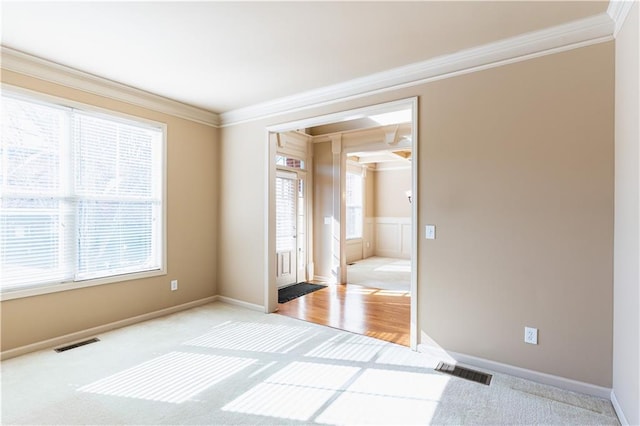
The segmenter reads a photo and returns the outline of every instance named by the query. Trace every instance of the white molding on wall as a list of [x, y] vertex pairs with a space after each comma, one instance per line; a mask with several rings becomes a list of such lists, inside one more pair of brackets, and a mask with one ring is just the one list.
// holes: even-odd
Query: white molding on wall
[[623, 25], [625, 20], [633, 6], [633, 4], [637, 2], [637, 0], [610, 0], [607, 11], [607, 13], [613, 21], [614, 25], [613, 36], [616, 37]]
[[220, 126], [220, 118], [218, 114], [138, 89], [88, 73], [3, 46], [0, 46], [1, 64], [3, 69], [16, 72], [50, 82], [141, 107], [211, 126], [216, 127]]
[[[405, 239], [404, 227], [411, 227], [411, 217], [374, 217], [374, 255], [377, 256], [404, 259], [411, 259], [411, 254], [410, 250], [411, 244], [411, 239], [408, 243]], [[381, 230], [381, 226], [389, 226], [393, 231], [393, 235], [390, 240], [381, 240], [384, 234]], [[409, 240], [411, 237], [411, 232], [409, 228]], [[405, 250], [408, 244], [408, 250]]]
[[3, 46], [1, 46], [2, 68], [58, 84], [215, 127], [228, 126], [363, 97], [460, 75], [612, 40], [634, 2], [615, 0], [610, 3], [607, 13], [520, 35], [468, 49], [329, 86], [218, 114], [157, 95]]
[[541, 30], [520, 35], [468, 49], [329, 86], [218, 114], [157, 95], [3, 46], [1, 46], [2, 68], [58, 84], [215, 127], [232, 125], [362, 97], [499, 66], [612, 40], [632, 6], [634, 1], [613, 0], [605, 13]]
[[263, 305], [259, 305], [232, 298], [226, 296], [222, 296], [218, 295], [219, 296], [215, 296], [215, 300], [231, 305], [242, 307], [251, 310], [261, 312], [265, 312], [265, 309]]
[[615, 395], [615, 393], [613, 389], [611, 390], [610, 399], [611, 401], [617, 416], [622, 426], [627, 426], [630, 424], [629, 423]]
[[26, 354], [32, 352], [53, 348], [65, 344], [69, 344], [80, 341], [87, 338], [116, 329], [171, 314], [203, 305], [216, 301], [218, 296], [209, 297], [166, 308], [125, 319], [94, 327], [76, 332], [4, 351], [0, 353], [0, 359], [3, 360]]
[[313, 278], [314, 281], [319, 281], [320, 283], [327, 284], [335, 284], [336, 281], [334, 277], [330, 277], [319, 275], [314, 275]]
[[220, 114], [221, 127], [228, 126], [348, 100], [446, 78], [458, 75], [495, 67], [612, 40], [614, 28], [614, 24], [607, 12], [591, 17], [524, 34], [420, 62], [373, 74], [368, 76], [278, 99], [226, 112]]
[[[478, 368], [509, 375], [521, 378], [571, 391], [594, 396], [608, 400], [611, 396], [612, 389], [599, 386], [571, 379], [519, 367], [464, 354], [444, 350], [446, 354], [452, 358], [457, 362], [472, 368]], [[422, 344], [418, 345], [418, 352], [428, 352], [432, 351], [431, 346], [427, 344]]]

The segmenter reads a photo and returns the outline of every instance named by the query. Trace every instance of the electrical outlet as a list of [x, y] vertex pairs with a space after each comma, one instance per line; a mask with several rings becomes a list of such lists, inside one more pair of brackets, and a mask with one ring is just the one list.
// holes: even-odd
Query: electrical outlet
[[172, 280], [171, 283], [171, 291], [176, 291], [178, 288], [178, 280]]
[[538, 343], [538, 329], [536, 328], [529, 327], [525, 327], [525, 331], [524, 340], [525, 343], [537, 345]]

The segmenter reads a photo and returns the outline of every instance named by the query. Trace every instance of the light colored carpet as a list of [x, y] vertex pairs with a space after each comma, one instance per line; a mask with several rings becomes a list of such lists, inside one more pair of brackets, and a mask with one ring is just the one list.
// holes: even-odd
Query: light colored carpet
[[364, 259], [355, 261], [356, 264], [347, 266], [347, 283], [386, 290], [407, 292], [410, 291], [411, 261], [406, 259], [401, 259], [378, 257], [371, 257]]
[[99, 335], [99, 342], [58, 354], [49, 349], [2, 362], [2, 424], [377, 424], [618, 424], [610, 402], [499, 374], [495, 375], [489, 387], [432, 371], [439, 359], [389, 343], [277, 315], [268, 315], [220, 303], [215, 303]]

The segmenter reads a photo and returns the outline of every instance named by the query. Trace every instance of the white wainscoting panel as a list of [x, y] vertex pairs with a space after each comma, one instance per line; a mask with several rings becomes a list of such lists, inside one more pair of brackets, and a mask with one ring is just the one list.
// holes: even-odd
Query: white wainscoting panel
[[411, 251], [411, 217], [375, 217], [375, 256], [410, 259]]
[[353, 262], [359, 260], [363, 258], [363, 239], [355, 239], [351, 240], [346, 240], [346, 259], [347, 263]]

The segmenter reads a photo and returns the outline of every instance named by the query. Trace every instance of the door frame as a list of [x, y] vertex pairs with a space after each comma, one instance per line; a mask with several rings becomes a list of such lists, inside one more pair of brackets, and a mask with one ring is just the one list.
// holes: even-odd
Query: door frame
[[[267, 145], [265, 163], [265, 203], [264, 226], [265, 232], [264, 295], [264, 308], [266, 313], [271, 313], [277, 311], [277, 285], [275, 279], [275, 188], [276, 167], [275, 161], [278, 133], [292, 130], [345, 121], [353, 119], [397, 110], [403, 107], [410, 107], [412, 111], [412, 156], [414, 160], [412, 164], [412, 187], [411, 226], [412, 230], [411, 253], [412, 266], [411, 270], [410, 337], [410, 348], [416, 351], [418, 340], [418, 314], [417, 310], [419, 265], [418, 246], [418, 240], [420, 236], [418, 218], [419, 192], [418, 111], [418, 97], [412, 97], [394, 101], [290, 122], [269, 126], [265, 129]], [[344, 207], [344, 203], [340, 203], [339, 215], [340, 228], [344, 229], [346, 212]], [[341, 268], [346, 268], [346, 262], [345, 249], [341, 243], [340, 253]], [[345, 173], [344, 166], [340, 166], [338, 171], [342, 182]]]

